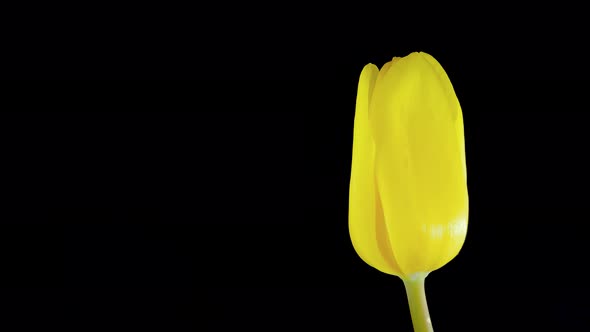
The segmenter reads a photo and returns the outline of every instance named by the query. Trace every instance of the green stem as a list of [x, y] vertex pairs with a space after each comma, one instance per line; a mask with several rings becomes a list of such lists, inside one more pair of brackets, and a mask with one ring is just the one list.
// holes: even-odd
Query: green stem
[[402, 279], [404, 283], [408, 299], [409, 306], [414, 329], [414, 332], [432, 332], [433, 330], [428, 309], [425, 292], [424, 283], [426, 277], [429, 273], [416, 273]]

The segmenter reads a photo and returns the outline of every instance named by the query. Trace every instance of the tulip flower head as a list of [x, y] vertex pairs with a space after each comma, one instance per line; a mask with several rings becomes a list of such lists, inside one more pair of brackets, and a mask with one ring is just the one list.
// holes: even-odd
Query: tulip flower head
[[468, 196], [462, 110], [448, 76], [436, 59], [423, 52], [416, 52], [401, 58], [396, 57], [379, 69], [371, 63], [363, 68], [359, 80], [354, 125], [353, 148], [349, 203], [349, 230], [352, 243], [357, 253], [366, 263], [382, 272], [400, 277], [405, 283], [415, 331], [432, 331], [424, 291], [424, 278], [431, 272], [445, 265], [457, 255], [465, 241], [468, 217]]

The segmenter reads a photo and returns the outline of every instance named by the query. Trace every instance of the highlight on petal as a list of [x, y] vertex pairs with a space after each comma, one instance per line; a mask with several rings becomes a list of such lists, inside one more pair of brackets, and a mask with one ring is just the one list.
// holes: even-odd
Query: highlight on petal
[[374, 167], [375, 148], [369, 125], [369, 106], [379, 71], [375, 65], [369, 64], [362, 70], [359, 81], [354, 122], [353, 150], [349, 200], [349, 231], [352, 243], [359, 256], [369, 265], [385, 273], [396, 275], [400, 275], [400, 271], [393, 257], [387, 234], [384, 230], [384, 224], [382, 208], [376, 193]]

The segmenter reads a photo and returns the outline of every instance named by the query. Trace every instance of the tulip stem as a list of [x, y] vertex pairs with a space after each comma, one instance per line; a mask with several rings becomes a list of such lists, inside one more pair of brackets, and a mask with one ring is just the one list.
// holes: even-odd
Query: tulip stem
[[404, 283], [408, 299], [409, 306], [414, 329], [414, 332], [432, 332], [433, 330], [428, 308], [424, 285], [425, 279], [428, 273], [416, 273], [402, 279]]

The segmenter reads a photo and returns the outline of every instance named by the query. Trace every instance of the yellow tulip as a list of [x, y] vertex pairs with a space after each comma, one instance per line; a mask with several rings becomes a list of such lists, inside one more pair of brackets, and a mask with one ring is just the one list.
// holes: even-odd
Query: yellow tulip
[[468, 218], [468, 195], [462, 111], [450, 80], [441, 65], [430, 55], [423, 52], [414, 52], [403, 58], [396, 57], [379, 69], [371, 63], [363, 68], [359, 80], [355, 115], [349, 203], [349, 230], [352, 243], [357, 253], [366, 263], [382, 272], [400, 277], [405, 285], [415, 331], [432, 331], [424, 289], [424, 279], [432, 271], [444, 266], [458, 254], [465, 240]]

